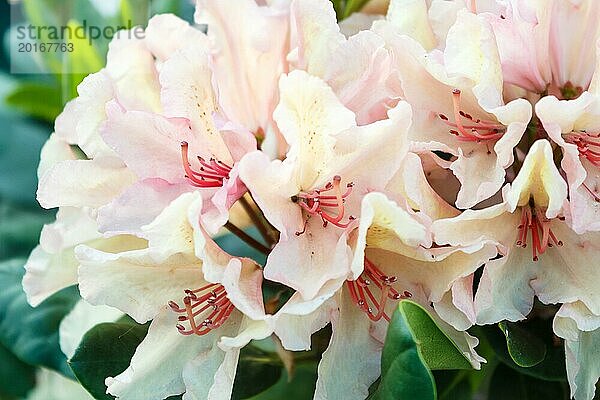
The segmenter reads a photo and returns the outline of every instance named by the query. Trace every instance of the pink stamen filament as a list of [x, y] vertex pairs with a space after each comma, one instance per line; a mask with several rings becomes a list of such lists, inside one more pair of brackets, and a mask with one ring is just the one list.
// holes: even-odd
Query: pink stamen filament
[[[461, 110], [460, 101], [461, 91], [455, 88], [452, 92], [454, 122], [450, 122], [447, 116], [443, 114], [438, 115], [445, 124], [457, 129], [450, 130], [450, 133], [456, 136], [459, 141], [473, 141], [478, 142], [492, 140], [496, 140], [502, 137], [506, 128], [502, 125], [492, 121], [478, 119], [474, 119], [471, 115], [466, 113]], [[464, 118], [472, 122], [468, 124], [463, 124], [462, 119]]]
[[232, 168], [229, 166], [219, 161], [212, 159], [207, 161], [201, 157], [197, 157], [201, 166], [200, 171], [193, 170], [189, 161], [188, 150], [189, 152], [189, 146], [187, 142], [182, 142], [181, 145], [182, 159], [183, 167], [187, 177], [193, 186], [204, 188], [222, 187], [224, 180], [229, 178], [229, 174]]
[[[347, 228], [354, 219], [354, 216], [349, 216], [347, 222], [342, 222], [346, 212], [345, 207], [346, 198], [352, 193], [353, 186], [352, 183], [347, 184], [345, 192], [342, 193], [341, 186], [341, 177], [336, 175], [331, 182], [327, 183], [323, 188], [313, 190], [309, 192], [301, 192], [296, 196], [292, 196], [292, 201], [297, 203], [310, 217], [317, 215], [321, 217], [324, 228], [329, 223], [341, 228]], [[296, 232], [296, 235], [304, 234], [306, 225], [303, 230]], [[333, 195], [323, 195], [324, 192], [333, 192]]]
[[[398, 279], [393, 276], [386, 276], [371, 262], [365, 258], [365, 261], [363, 274], [353, 281], [348, 280], [346, 282], [352, 301], [373, 321], [378, 321], [382, 318], [390, 322], [390, 316], [384, 311], [388, 300], [398, 300], [412, 297], [411, 293], [407, 291], [400, 293], [392, 286]], [[378, 297], [373, 293], [374, 289], [380, 292]]]
[[519, 232], [518, 238], [516, 244], [524, 249], [527, 245], [527, 240], [528, 232], [531, 231], [532, 257], [533, 261], [538, 261], [540, 255], [544, 253], [548, 247], [559, 246], [563, 246], [563, 242], [557, 239], [550, 226], [551, 221], [546, 218], [542, 209], [531, 205], [527, 205], [522, 207], [520, 223], [517, 228]]
[[168, 303], [170, 308], [175, 312], [182, 315], [178, 315], [178, 322], [189, 322], [189, 329], [181, 324], [177, 324], [177, 328], [182, 335], [192, 335], [190, 334], [202, 335], [206, 334], [222, 325], [228, 318], [235, 308], [228, 298], [224, 287], [219, 284], [209, 284], [196, 290], [185, 290], [186, 295], [183, 299], [183, 307], [180, 307], [176, 302], [172, 301]]

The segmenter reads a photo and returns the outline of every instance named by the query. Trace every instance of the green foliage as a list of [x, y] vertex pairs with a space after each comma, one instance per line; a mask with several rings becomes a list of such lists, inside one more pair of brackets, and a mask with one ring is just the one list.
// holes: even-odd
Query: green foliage
[[304, 400], [313, 398], [317, 377], [317, 362], [309, 362], [298, 365], [294, 372], [293, 376], [289, 377], [286, 371], [283, 371], [280, 378], [277, 383], [265, 391], [255, 396], [248, 399], [249, 400]]
[[59, 345], [58, 328], [61, 320], [72, 308], [79, 299], [79, 295], [76, 287], [66, 288], [52, 296], [34, 309], [28, 304], [21, 286], [21, 280], [24, 273], [24, 259], [13, 259], [0, 263], [0, 343], [8, 349], [20, 359], [28, 364], [44, 366], [58, 371], [68, 376], [71, 374]]
[[569, 399], [568, 388], [565, 382], [550, 382], [544, 381], [522, 374], [504, 364], [499, 364], [496, 368], [492, 376], [488, 394], [488, 400], [504, 400], [508, 399], [515, 400], [536, 400], [540, 399], [549, 400], [565, 400]]
[[471, 368], [470, 364], [453, 341], [449, 339], [435, 323], [424, 308], [415, 302], [405, 300], [400, 302], [398, 308], [394, 314], [389, 325], [382, 356], [382, 374], [380, 382], [370, 398], [380, 400], [407, 398], [416, 398], [424, 400], [437, 398], [436, 389], [431, 369], [460, 369]]
[[116, 376], [125, 370], [129, 365], [135, 350], [147, 334], [148, 324], [144, 325], [137, 324], [131, 320], [122, 320], [115, 323], [103, 323], [97, 325], [85, 334], [76, 352], [70, 360], [69, 364], [75, 375], [84, 388], [97, 399], [114, 399], [106, 393], [105, 378], [109, 376]]
[[245, 399], [258, 394], [266, 390], [278, 382], [282, 374], [282, 370], [281, 363], [273, 362], [267, 353], [253, 346], [246, 346], [241, 351], [234, 384], [232, 398], [235, 399]]
[[33, 387], [35, 383], [35, 376], [33, 367], [23, 362], [18, 358], [8, 349], [4, 346], [0, 344], [0, 399], [9, 398], [17, 398], [24, 397]]
[[531, 367], [536, 365], [543, 361], [546, 355], [546, 345], [540, 338], [515, 323], [504, 321], [498, 324], [506, 338], [507, 348], [512, 359], [518, 366], [525, 367]]
[[[531, 336], [521, 336], [522, 341], [527, 337], [533, 337], [536, 343], [540, 339], [545, 343], [546, 351], [543, 360], [530, 367], [523, 367], [517, 364], [509, 352], [507, 345], [506, 337], [502, 333], [496, 326], [490, 326], [484, 327], [480, 330], [494, 350], [495, 354], [501, 362], [514, 369], [518, 372], [539, 379], [549, 381], [566, 381], [566, 372], [564, 347], [562, 343], [555, 343], [551, 326], [551, 320], [534, 320], [520, 324], [521, 329], [526, 329], [530, 331]], [[521, 344], [521, 349], [539, 346], [539, 344], [531, 346]], [[516, 349], [512, 353], [517, 354]]]
[[28, 115], [48, 121], [52, 123], [62, 110], [63, 106], [62, 97], [56, 84], [52, 85], [44, 82], [22, 82], [5, 98], [6, 104], [15, 108]]

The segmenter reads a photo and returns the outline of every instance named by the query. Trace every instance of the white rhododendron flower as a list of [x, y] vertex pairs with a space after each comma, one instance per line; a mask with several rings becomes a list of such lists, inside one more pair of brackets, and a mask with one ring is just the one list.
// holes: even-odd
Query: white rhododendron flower
[[[600, 3], [590, 0], [519, 1], [515, 0], [391, 0], [386, 15], [355, 14], [349, 18], [328, 0], [197, 0], [195, 21], [204, 31], [170, 14], [151, 18], [142, 38], [130, 38], [123, 31], [111, 42], [105, 69], [87, 77], [78, 88], [79, 96], [67, 104], [43, 150], [38, 171], [38, 199], [43, 208], [59, 207], [56, 221], [44, 227], [39, 244], [28, 259], [22, 284], [33, 307], [63, 288], [78, 284], [82, 299], [60, 325], [62, 352], [73, 358], [87, 330], [102, 322], [114, 322], [125, 314], [150, 328], [125, 369], [105, 377], [106, 392], [120, 399], [163, 399], [176, 395], [195, 400], [231, 398], [245, 368], [243, 352], [275, 346], [256, 362], [284, 365], [293, 380], [297, 352], [305, 351], [317, 369], [314, 399], [364, 399], [384, 385], [382, 355], [399, 303], [408, 299], [420, 304], [466, 365], [478, 370], [485, 359], [477, 353], [478, 332], [498, 331], [496, 327], [471, 327], [507, 321], [543, 321], [556, 348], [563, 345], [571, 396], [578, 400], [593, 400], [600, 371], [600, 64]], [[427, 340], [408, 328], [425, 369], [431, 350], [421, 351]], [[234, 236], [240, 247], [225, 243]]]

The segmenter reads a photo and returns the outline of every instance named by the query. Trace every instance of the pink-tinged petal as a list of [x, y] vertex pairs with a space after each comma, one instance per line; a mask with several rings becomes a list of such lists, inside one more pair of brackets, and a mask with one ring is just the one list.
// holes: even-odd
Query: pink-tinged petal
[[129, 31], [119, 31], [109, 45], [109, 50], [107, 54], [107, 64], [105, 69], [112, 81], [116, 99], [127, 109], [147, 111], [160, 111], [159, 95], [160, 89], [154, 56], [146, 46], [143, 39], [136, 38], [136, 33]]
[[287, 72], [286, 56], [288, 52], [289, 22], [288, 7], [283, 7], [276, 4], [271, 6], [260, 6], [253, 0], [242, 0], [232, 9], [227, 3], [219, 0], [198, 0], [195, 17], [197, 24], [208, 24], [208, 35], [214, 45], [212, 49], [213, 69], [219, 90], [219, 103], [228, 118], [245, 126], [254, 133], [260, 128], [265, 129], [270, 124], [272, 111], [276, 103], [277, 82], [280, 75]]
[[229, 219], [229, 211], [236, 201], [242, 197], [248, 190], [239, 177], [239, 166], [237, 163], [229, 174], [229, 178], [223, 181], [223, 186], [217, 189], [209, 201], [205, 202], [205, 206], [202, 213], [203, 226], [213, 235], [217, 233]]
[[347, 236], [341, 229], [323, 228], [321, 219], [315, 218], [310, 218], [307, 223], [303, 234], [280, 240], [269, 255], [265, 266], [264, 273], [265, 278], [273, 281], [282, 283], [298, 291], [305, 300], [311, 299], [318, 294], [322, 286], [331, 281], [335, 281], [347, 276], [350, 271], [351, 250], [347, 243]]
[[294, 237], [295, 232], [301, 231], [304, 223], [300, 207], [291, 201], [291, 197], [298, 194], [300, 189], [293, 178], [294, 168], [293, 163], [276, 160], [271, 161], [265, 153], [257, 151], [247, 155], [240, 161], [239, 172], [241, 180], [245, 184], [270, 223], [281, 232], [283, 241]]
[[265, 315], [262, 291], [263, 274], [261, 269], [253, 260], [245, 258], [232, 258], [224, 271], [222, 284], [225, 289], [232, 304], [245, 315], [254, 320], [261, 320]]
[[43, 208], [66, 207], [99, 207], [108, 203], [118, 196], [124, 189], [134, 182], [135, 178], [127, 168], [119, 161], [112, 158], [100, 158], [92, 160], [67, 160], [54, 165], [41, 177], [37, 193], [37, 199]]
[[141, 227], [150, 223], [157, 217], [170, 202], [184, 193], [190, 191], [191, 187], [187, 184], [172, 184], [160, 178], [150, 178], [135, 183], [125, 190], [121, 195], [105, 206], [99, 208], [97, 220], [100, 232], [106, 235], [129, 234], [142, 235]]
[[233, 159], [215, 123], [214, 114], [217, 110], [217, 100], [212, 84], [213, 75], [210, 67], [207, 49], [194, 45], [180, 51], [164, 63], [160, 76], [162, 88], [161, 96], [165, 115], [171, 117], [189, 119], [192, 130], [193, 139], [189, 141], [197, 145], [203, 151], [197, 155], [209, 159], [213, 157], [224, 163], [231, 165]]
[[389, 86], [388, 79], [393, 73], [391, 69], [391, 59], [384, 42], [379, 36], [370, 31], [363, 31], [351, 37], [331, 55], [331, 60], [323, 78], [331, 87], [342, 103], [356, 114], [357, 124], [362, 125], [386, 118], [388, 106], [394, 94]]
[[534, 92], [543, 92], [546, 88], [547, 83], [551, 82], [552, 76], [549, 54], [549, 43], [548, 39], [549, 31], [545, 12], [541, 11], [542, 15], [537, 15], [533, 5], [522, 1], [511, 1], [502, 15], [491, 13], [486, 13], [482, 15], [492, 26], [497, 39], [498, 47], [504, 73], [504, 80], [508, 83], [513, 84]]
[[580, 302], [562, 305], [555, 317], [553, 325], [555, 334], [565, 340], [566, 364], [568, 378], [572, 397], [578, 400], [592, 400], [596, 391], [596, 385], [600, 376], [600, 363], [596, 353], [600, 345], [600, 316], [594, 314]]
[[600, 200], [598, 202], [600, 186], [600, 168], [594, 165], [581, 155], [577, 145], [566, 141], [571, 135], [587, 131], [593, 134], [598, 130], [597, 120], [600, 115], [600, 98], [585, 91], [581, 96], [574, 100], [559, 100], [553, 96], [546, 96], [539, 100], [536, 106], [536, 112], [545, 130], [553, 141], [562, 147], [563, 155], [561, 166], [566, 175], [569, 191], [569, 208], [572, 220], [572, 227], [576, 232], [581, 233], [600, 230]]
[[[185, 181], [185, 172], [183, 166], [181, 148], [181, 142], [194, 138], [188, 122], [182, 119], [168, 119], [158, 115], [145, 112], [133, 111], [126, 111], [117, 102], [110, 102], [107, 106], [108, 119], [102, 130], [102, 136], [105, 141], [121, 158], [125, 163], [140, 179], [151, 178], [161, 178], [171, 183], [179, 183]], [[190, 153], [196, 154], [194, 143], [190, 142]]]
[[351, 300], [349, 293], [344, 289], [338, 295], [338, 311], [332, 314], [332, 337], [328, 349], [324, 352], [318, 368], [318, 377], [315, 394], [315, 399], [363, 399], [367, 397], [370, 385], [376, 380], [380, 373], [380, 361], [382, 344], [370, 336], [371, 321]]
[[551, 228], [557, 237], [563, 242], [563, 246], [556, 246], [546, 251], [540, 258], [535, 278], [531, 281], [531, 285], [535, 291], [539, 299], [546, 304], [565, 303], [580, 301], [586, 305], [593, 314], [600, 315], [600, 292], [597, 284], [600, 280], [600, 260], [598, 256], [600, 252], [600, 233], [595, 232], [579, 235], [574, 232], [563, 222], [552, 222]]
[[144, 43], [150, 51], [158, 60], [163, 61], [167, 60], [188, 43], [194, 43], [195, 46], [208, 48], [209, 44], [208, 39], [204, 33], [192, 26], [186, 21], [172, 14], [161, 14], [153, 17], [148, 21], [148, 25], [145, 31]]
[[339, 28], [332, 3], [319, 0], [306, 0], [302, 1], [293, 1], [291, 9], [292, 28], [291, 41], [298, 47], [293, 49], [290, 55], [296, 68], [304, 70], [313, 75], [323, 77], [331, 55], [344, 41], [344, 37]]
[[311, 338], [313, 334], [327, 325], [332, 319], [333, 313], [337, 311], [337, 302], [332, 297], [335, 293], [335, 289], [331, 290], [324, 288], [320, 295], [309, 301], [305, 301], [299, 293], [295, 293], [277, 313], [274, 317], [272, 323], [274, 332], [279, 338], [284, 348], [291, 351], [306, 351], [311, 349]]
[[114, 82], [106, 70], [97, 73], [87, 76], [80, 84], [77, 89], [79, 96], [67, 103], [63, 111], [57, 118], [55, 122], [56, 134], [70, 144], [78, 145], [89, 158], [104, 156], [114, 156], [114, 152], [105, 144], [99, 134], [100, 125], [106, 119], [105, 104], [115, 97]]
[[81, 265], [79, 269], [79, 287], [82, 297], [93, 305], [106, 304], [119, 309], [141, 323], [145, 322], [157, 316], [164, 306], [171, 300], [181, 298], [185, 290], [203, 286], [204, 282], [202, 275], [201, 262], [193, 256], [177, 254], [168, 257], [155, 253], [148, 249], [129, 251], [118, 254], [105, 253], [85, 246], [79, 246], [76, 250], [77, 258]]

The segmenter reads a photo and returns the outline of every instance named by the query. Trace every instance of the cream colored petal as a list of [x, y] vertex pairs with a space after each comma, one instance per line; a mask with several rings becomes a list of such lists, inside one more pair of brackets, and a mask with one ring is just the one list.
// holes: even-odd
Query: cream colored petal
[[168, 257], [148, 249], [112, 254], [103, 252], [84, 246], [79, 246], [76, 250], [77, 257], [81, 265], [79, 269], [79, 287], [82, 297], [93, 305], [105, 304], [117, 308], [126, 313], [139, 322], [143, 323], [155, 317], [166, 304], [172, 300], [177, 302], [185, 295], [184, 290], [189, 289], [193, 290], [206, 284], [201, 273], [201, 261], [192, 256], [181, 254], [175, 254]]
[[62, 320], [59, 326], [59, 332], [60, 348], [67, 358], [72, 358], [76, 351], [84, 335], [97, 324], [116, 321], [124, 315], [121, 311], [114, 308], [102, 305], [100, 306], [94, 306], [88, 303], [84, 300], [80, 300], [75, 306]]

